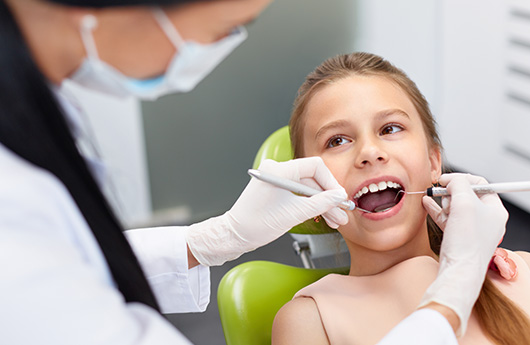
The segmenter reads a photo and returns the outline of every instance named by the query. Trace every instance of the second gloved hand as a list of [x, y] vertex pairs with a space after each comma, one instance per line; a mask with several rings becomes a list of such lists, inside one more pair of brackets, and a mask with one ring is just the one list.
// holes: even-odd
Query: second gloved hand
[[477, 176], [458, 174], [446, 174], [441, 177], [439, 181], [442, 185], [446, 185], [451, 195], [442, 199], [442, 209], [431, 199], [424, 196], [423, 203], [427, 211], [444, 232], [439, 259], [440, 266], [437, 278], [424, 294], [420, 307], [435, 302], [450, 308], [460, 317], [460, 328], [457, 336], [464, 335], [469, 317], [482, 287], [491, 257], [504, 234], [508, 215], [497, 194], [488, 194], [476, 195], [469, 185], [487, 183], [485, 179]]
[[279, 163], [271, 160], [266, 160], [260, 165], [259, 170], [305, 184], [316, 189], [325, 191], [311, 197], [298, 196], [290, 192], [256, 179], [252, 179], [232, 208], [222, 216], [213, 218], [189, 227], [187, 235], [188, 246], [195, 257], [201, 264], [209, 266], [220, 265], [225, 262], [237, 258], [243, 253], [251, 251], [276, 239], [288, 231], [293, 227], [311, 218], [322, 215], [330, 227], [336, 228], [348, 222], [348, 215], [337, 206], [348, 197], [345, 191], [339, 184], [319, 157], [311, 157]]

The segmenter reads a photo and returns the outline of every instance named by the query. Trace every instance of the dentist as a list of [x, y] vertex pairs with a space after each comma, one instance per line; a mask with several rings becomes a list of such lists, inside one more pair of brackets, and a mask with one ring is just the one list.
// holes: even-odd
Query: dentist
[[[311, 158], [281, 163], [265, 161], [259, 169], [284, 177], [320, 186], [325, 192], [310, 198], [303, 198], [253, 179], [232, 208], [223, 215], [186, 227], [165, 227], [124, 231], [99, 188], [106, 182], [97, 175], [97, 162], [86, 151], [77, 105], [61, 91], [62, 81], [69, 79], [85, 87], [120, 97], [129, 96], [152, 100], [169, 93], [190, 91], [247, 37], [244, 24], [254, 19], [271, 0], [0, 0], [0, 221], [0, 344], [186, 344], [190, 343], [161, 314], [203, 311], [209, 301], [210, 286], [208, 266], [218, 265], [271, 242], [299, 223], [321, 214], [331, 227], [347, 223], [346, 213], [337, 207], [347, 196], [319, 158]], [[390, 334], [387, 344], [398, 344], [422, 327], [454, 338], [449, 321], [457, 314], [457, 323], [466, 321], [466, 313], [456, 312], [451, 299], [427, 297], [425, 307], [438, 316], [449, 310], [449, 316], [438, 318], [433, 324], [412, 318], [404, 323], [416, 328], [401, 327], [402, 333]], [[467, 220], [473, 227], [482, 214], [483, 203], [472, 203], [450, 211], [445, 233], [453, 233], [447, 247], [457, 249], [460, 232], [450, 219]], [[498, 240], [492, 236], [479, 236], [483, 255], [491, 255]], [[455, 274], [440, 274], [440, 282], [455, 282], [472, 269], [464, 267]], [[434, 296], [448, 296], [440, 292], [454, 291], [442, 284], [433, 290]], [[468, 294], [459, 300], [467, 306], [476, 296]], [[451, 261], [459, 259], [459, 250], [449, 250]], [[465, 184], [455, 188], [466, 194], [470, 190]], [[432, 208], [444, 219], [447, 212]]]

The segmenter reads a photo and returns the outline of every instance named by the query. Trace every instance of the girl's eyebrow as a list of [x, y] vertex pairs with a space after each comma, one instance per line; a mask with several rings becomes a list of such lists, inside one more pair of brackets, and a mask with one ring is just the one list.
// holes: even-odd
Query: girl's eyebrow
[[411, 117], [404, 111], [400, 109], [396, 108], [393, 109], [386, 109], [376, 113], [376, 117], [379, 118], [383, 118], [392, 115], [398, 115], [406, 117], [408, 119]]
[[[327, 131], [333, 129], [346, 127], [351, 125], [351, 121], [344, 119], [339, 119], [328, 123], [319, 129], [315, 135], [315, 141]], [[405, 117], [408, 119], [411, 117], [403, 110], [396, 108], [392, 109], [387, 109], [380, 111], [375, 114], [375, 118], [379, 119], [387, 117], [393, 115], [397, 115]]]
[[349, 120], [342, 119], [338, 119], [340, 120], [333, 121], [325, 125], [318, 130], [315, 136], [315, 141], [327, 131], [331, 129], [345, 127], [351, 124]]

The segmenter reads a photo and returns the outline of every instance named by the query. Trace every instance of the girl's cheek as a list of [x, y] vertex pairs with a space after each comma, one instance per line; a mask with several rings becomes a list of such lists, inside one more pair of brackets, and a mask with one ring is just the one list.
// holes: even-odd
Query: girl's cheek
[[333, 160], [324, 160], [324, 162], [333, 175], [341, 185], [344, 181], [346, 173], [346, 169], [344, 168], [344, 164], [342, 164]]

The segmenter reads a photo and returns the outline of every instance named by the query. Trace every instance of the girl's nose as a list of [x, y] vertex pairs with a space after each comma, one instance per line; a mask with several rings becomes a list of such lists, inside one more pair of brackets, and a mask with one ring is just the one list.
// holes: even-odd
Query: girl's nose
[[378, 143], [376, 138], [368, 138], [361, 141], [357, 141], [358, 154], [355, 160], [355, 165], [359, 168], [363, 168], [369, 165], [373, 165], [386, 163], [388, 160], [388, 155], [382, 147], [380, 143]]

